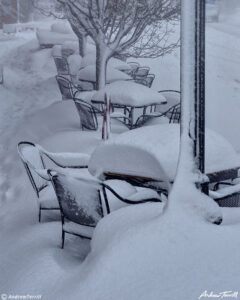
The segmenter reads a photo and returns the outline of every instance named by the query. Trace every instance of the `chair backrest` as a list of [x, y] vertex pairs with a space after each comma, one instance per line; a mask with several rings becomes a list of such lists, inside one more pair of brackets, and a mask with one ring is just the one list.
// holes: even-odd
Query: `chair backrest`
[[59, 203], [60, 209], [64, 217], [70, 221], [77, 223], [82, 225], [95, 227], [98, 221], [103, 217], [103, 213], [102, 204], [100, 196], [100, 186], [98, 182], [83, 179], [75, 178], [71, 176], [67, 176], [53, 171], [48, 171]]
[[70, 75], [68, 62], [66, 58], [61, 56], [56, 56], [55, 55], [54, 60], [57, 70], [58, 75]]
[[62, 47], [61, 52], [63, 57], [66, 58], [75, 53], [75, 51], [74, 50], [70, 48], [66, 48]]
[[149, 73], [150, 69], [149, 67], [139, 67], [134, 73], [134, 78], [146, 78]]
[[82, 130], [86, 129], [87, 130], [97, 130], [98, 128], [98, 123], [97, 119], [96, 112], [95, 108], [90, 104], [80, 99], [75, 98], [74, 100], [78, 113], [80, 117], [80, 121], [82, 129]]
[[181, 113], [181, 108], [180, 103], [176, 105], [175, 105], [168, 110], [165, 115], [169, 118], [169, 123], [180, 123]]
[[147, 77], [137, 76], [136, 76], [134, 80], [135, 82], [141, 84], [150, 88], [151, 88], [154, 78], [155, 80], [155, 76], [154, 74], [151, 74], [147, 75]]
[[38, 196], [39, 196], [39, 192], [48, 185], [48, 182], [39, 176], [34, 170], [35, 169], [45, 169], [45, 167], [42, 156], [41, 155], [35, 144], [28, 142], [23, 141], [23, 142], [18, 143], [18, 152], [22, 162], [24, 166], [28, 176], [33, 188], [37, 195]]
[[69, 99], [73, 99], [74, 95], [73, 86], [70, 80], [65, 77], [57, 75], [55, 78], [56, 78], [60, 91], [62, 95], [62, 99], [64, 100]]
[[128, 62], [128, 63], [131, 68], [131, 70], [130, 71], [126, 71], [127, 74], [133, 76], [133, 75], [137, 70], [140, 66], [140, 64], [136, 62]]
[[150, 89], [155, 78], [155, 75], [153, 74], [148, 74], [146, 78], [145, 77], [146, 84]]

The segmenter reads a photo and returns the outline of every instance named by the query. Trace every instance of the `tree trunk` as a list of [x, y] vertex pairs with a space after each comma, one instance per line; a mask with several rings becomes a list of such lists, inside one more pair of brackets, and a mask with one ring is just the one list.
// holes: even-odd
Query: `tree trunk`
[[86, 50], [87, 40], [87, 36], [83, 34], [79, 34], [78, 36], [79, 44], [79, 53], [83, 58], [86, 54]]
[[106, 49], [101, 45], [97, 45], [96, 48], [96, 89], [99, 90], [105, 87], [106, 83], [107, 67], [107, 63], [110, 57], [107, 53]]
[[68, 20], [71, 26], [73, 31], [76, 35], [78, 37], [79, 45], [79, 55], [83, 57], [86, 55], [87, 36], [87, 34], [86, 34], [73, 24], [72, 23], [70, 20]]

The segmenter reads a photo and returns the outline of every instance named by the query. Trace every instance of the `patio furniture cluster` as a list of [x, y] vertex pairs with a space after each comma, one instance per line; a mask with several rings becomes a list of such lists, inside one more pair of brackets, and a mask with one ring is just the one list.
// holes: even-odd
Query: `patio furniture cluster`
[[129, 71], [126, 71], [127, 74], [131, 76], [133, 81], [140, 84], [144, 85], [150, 88], [151, 88], [152, 85], [155, 78], [155, 75], [150, 73], [150, 68], [147, 66], [140, 66], [140, 64], [136, 62], [128, 62], [131, 68]]
[[[180, 92], [173, 90], [165, 90], [159, 91], [159, 96], [151, 87], [154, 78], [154, 74], [149, 74], [150, 67], [141, 67], [138, 63], [134, 62], [126, 63], [115, 58], [109, 61], [110, 65], [107, 71], [107, 84], [105, 88], [99, 91], [95, 91], [96, 85], [95, 64], [86, 65], [88, 61], [82, 61], [79, 55], [74, 54], [74, 47], [64, 47], [56, 46], [53, 50], [53, 56], [57, 69], [58, 74], [56, 78], [63, 100], [71, 99], [75, 102], [81, 121], [81, 128], [85, 128], [98, 129], [98, 123], [95, 115], [103, 115], [104, 110], [105, 94], [111, 96], [111, 117], [116, 119], [130, 129], [133, 129], [144, 125], [153, 119], [161, 119], [166, 121], [166, 116], [170, 123], [180, 121]], [[74, 61], [78, 61], [79, 69], [76, 74], [71, 74], [69, 63], [70, 57], [74, 57]], [[91, 125], [86, 125], [87, 120], [90, 120]], [[88, 94], [82, 92], [93, 92]]]
[[[89, 157], [83, 154], [52, 153], [47, 151], [40, 146], [29, 142], [20, 142], [18, 145], [18, 152], [38, 200], [39, 212], [39, 222], [41, 222], [41, 215], [43, 210], [57, 210], [61, 213], [62, 231], [62, 247], [64, 249], [65, 233], [76, 235], [83, 238], [91, 239], [94, 228], [101, 218], [115, 210], [128, 205], [135, 205], [150, 202], [161, 202], [161, 198], [160, 194], [153, 190], [146, 188], [138, 188], [124, 181], [113, 180], [103, 181], [93, 177], [89, 174], [80, 172], [87, 168]], [[51, 167], [46, 166], [50, 162]], [[64, 160], [64, 164], [59, 161]]]
[[[107, 143], [102, 142], [91, 155], [80, 153], [50, 152], [38, 145], [28, 142], [19, 142], [18, 147], [18, 152], [22, 161], [31, 184], [37, 196], [39, 212], [39, 222], [41, 222], [43, 211], [59, 211], [61, 217], [62, 231], [62, 248], [64, 248], [65, 234], [70, 234], [91, 240], [94, 229], [99, 221], [111, 212], [129, 205], [140, 205], [146, 203], [156, 203], [164, 205], [173, 184], [177, 166], [179, 147], [179, 124], [166, 124], [153, 127], [145, 127], [118, 135], [114, 140]], [[225, 139], [213, 132], [207, 130], [207, 180], [197, 184], [208, 184], [209, 194], [220, 206], [240, 206], [240, 191], [239, 168], [234, 168], [240, 159], [230, 144], [226, 144]], [[226, 161], [217, 159], [227, 155], [229, 159]], [[218, 150], [218, 157], [216, 158], [214, 149]], [[230, 170], [224, 172], [220, 170]]]

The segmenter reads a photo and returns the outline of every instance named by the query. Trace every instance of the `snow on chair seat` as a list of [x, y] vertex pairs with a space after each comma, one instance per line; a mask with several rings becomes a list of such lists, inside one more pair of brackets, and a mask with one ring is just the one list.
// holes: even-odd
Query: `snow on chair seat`
[[210, 190], [209, 192], [209, 196], [215, 200], [219, 205], [221, 207], [240, 207], [240, 185], [239, 183], [237, 184], [225, 182], [219, 182], [221, 183], [217, 183], [215, 186], [225, 185], [227, 187], [220, 188], [216, 190]]
[[[103, 183], [110, 187], [122, 197], [132, 201], [133, 202], [137, 201], [141, 201], [143, 199], [149, 200], [152, 199], [159, 199], [160, 203], [161, 202], [161, 198], [159, 194], [155, 191], [151, 189], [142, 187], [134, 186], [131, 184], [123, 180], [118, 180], [115, 179], [111, 180], [107, 180]], [[126, 206], [130, 204], [127, 204], [127, 203], [119, 201], [119, 200], [111, 191], [107, 190], [106, 191], [108, 202], [110, 207], [110, 211], [113, 211]]]
[[[62, 248], [64, 247], [65, 233], [69, 233], [75, 235], [85, 238], [90, 238], [88, 233], [93, 231], [99, 220], [112, 211], [121, 207], [115, 203], [120, 202], [124, 206], [132, 204], [134, 205], [149, 202], [161, 202], [161, 199], [157, 193], [153, 191], [151, 192], [146, 189], [140, 191], [126, 182], [113, 181], [103, 182], [96, 179], [91, 180], [82, 178], [78, 178], [58, 172], [49, 170], [48, 172], [54, 187], [59, 203], [62, 219]], [[121, 189], [121, 196], [118, 192], [117, 187]], [[75, 223], [74, 228], [71, 223]], [[70, 222], [70, 224], [65, 225]]]

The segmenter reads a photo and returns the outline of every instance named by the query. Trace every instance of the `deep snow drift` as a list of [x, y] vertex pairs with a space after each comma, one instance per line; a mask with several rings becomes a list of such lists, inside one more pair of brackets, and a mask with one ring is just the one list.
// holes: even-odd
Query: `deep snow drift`
[[[54, 77], [56, 70], [49, 49], [40, 50], [33, 33], [22, 33], [7, 41], [0, 41], [0, 63], [4, 63], [5, 77], [5, 85], [0, 87], [0, 133], [1, 137], [0, 160], [0, 203], [1, 235], [0, 254], [1, 266], [0, 285], [2, 293], [27, 294], [42, 294], [44, 299], [110, 299], [190, 300], [197, 299], [203, 291], [219, 293], [226, 291], [239, 291], [239, 257], [238, 252], [240, 245], [239, 228], [239, 209], [223, 209], [224, 225], [217, 227], [189, 214], [187, 219], [181, 209], [162, 215], [162, 205], [154, 204], [124, 208], [113, 213], [99, 223], [95, 232], [90, 254], [82, 264], [89, 251], [89, 242], [73, 237], [68, 237], [65, 250], [60, 250], [60, 241], [61, 227], [58, 214], [46, 214], [41, 224], [37, 224], [37, 207], [34, 194], [17, 156], [16, 145], [19, 140], [28, 140], [38, 143], [50, 141], [52, 136], [57, 137], [74, 130], [79, 135], [79, 119], [74, 107], [70, 102], [62, 106], [54, 102], [62, 100]], [[239, 67], [240, 63], [239, 49], [240, 41], [239, 25], [240, 13], [230, 19], [224, 19], [218, 24], [207, 24], [207, 126], [222, 134], [232, 143], [236, 150], [240, 151], [240, 141], [238, 137], [240, 105], [239, 101], [240, 83]], [[155, 60], [140, 60], [141, 65], [149, 65], [152, 72], [157, 75], [153, 85], [154, 90], [179, 88], [179, 50], [171, 55]], [[81, 147], [73, 142], [69, 148]], [[70, 144], [70, 137], [62, 149]]]

